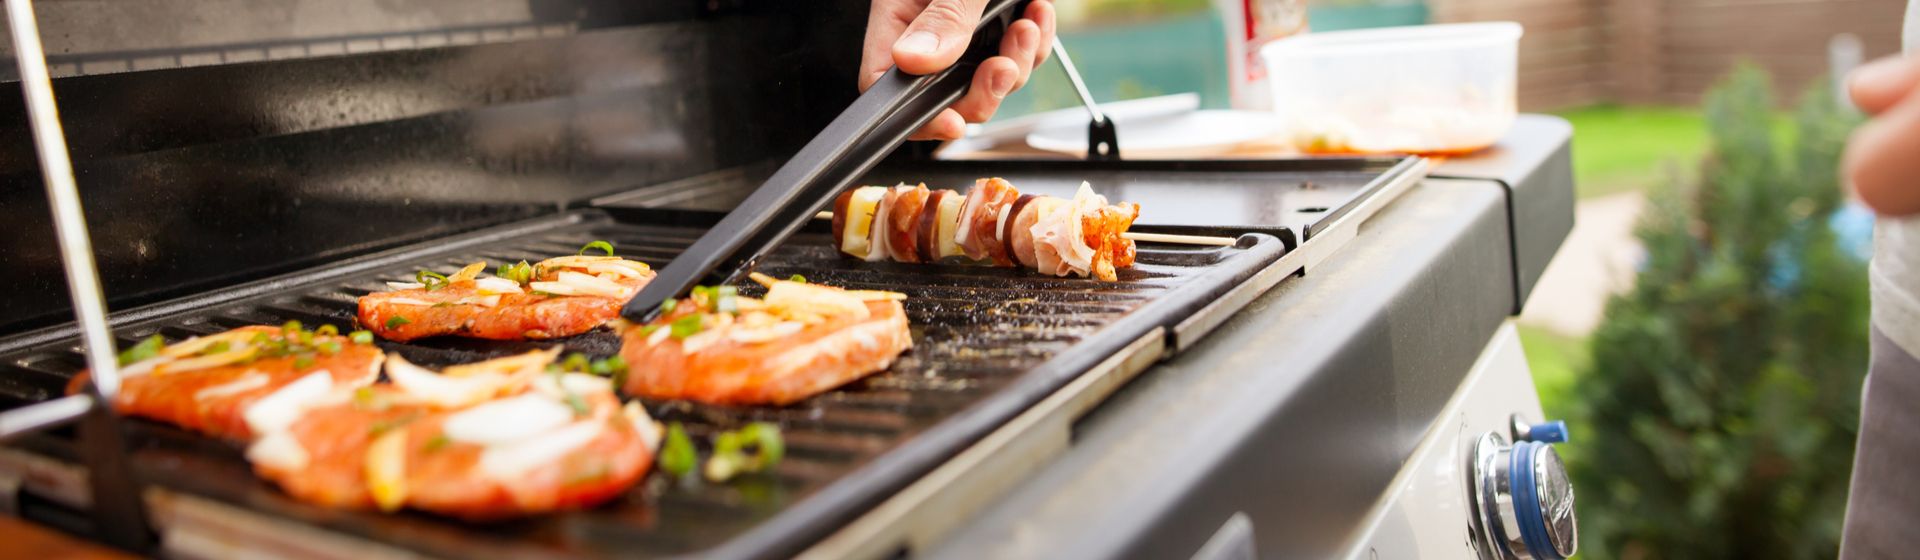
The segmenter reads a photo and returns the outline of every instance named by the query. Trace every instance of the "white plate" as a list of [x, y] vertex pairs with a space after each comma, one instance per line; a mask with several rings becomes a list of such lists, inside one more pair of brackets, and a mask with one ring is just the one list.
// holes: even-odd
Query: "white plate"
[[[1183, 158], [1223, 153], [1243, 143], [1272, 136], [1277, 129], [1277, 121], [1272, 113], [1251, 111], [1205, 110], [1141, 116], [1114, 115], [1121, 157], [1127, 159]], [[1087, 146], [1087, 128], [1083, 113], [1081, 121], [1048, 121], [1027, 136], [1026, 142], [1034, 148], [1083, 156]]]
[[[1087, 123], [1088, 118], [1086, 109], [1077, 103], [1071, 107], [1006, 119], [992, 120], [983, 124], [969, 125], [966, 139], [983, 141], [986, 145], [996, 145], [1000, 143], [1021, 140], [1036, 130], [1067, 125]], [[1101, 110], [1117, 120], [1139, 117], [1148, 117], [1190, 112], [1199, 109], [1201, 99], [1197, 93], [1181, 93], [1168, 95], [1105, 103], [1100, 104]]]

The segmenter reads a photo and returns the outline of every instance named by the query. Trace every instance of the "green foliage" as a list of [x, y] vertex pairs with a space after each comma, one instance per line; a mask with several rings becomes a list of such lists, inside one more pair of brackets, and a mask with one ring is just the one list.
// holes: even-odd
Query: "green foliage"
[[1820, 558], [1836, 555], [1857, 422], [1859, 385], [1866, 366], [1867, 302], [1865, 264], [1842, 249], [1827, 223], [1842, 201], [1837, 169], [1839, 154], [1856, 117], [1837, 107], [1826, 84], [1816, 84], [1806, 92], [1785, 135], [1769, 122], [1774, 104], [1765, 72], [1744, 65], [1707, 95], [1704, 112], [1711, 141], [1695, 179], [1655, 193], [1636, 231], [1647, 253], [1634, 289], [1609, 301], [1605, 320], [1593, 336], [1591, 369], [1576, 380], [1575, 443], [1568, 451], [1578, 494], [1584, 555], [1596, 558]]

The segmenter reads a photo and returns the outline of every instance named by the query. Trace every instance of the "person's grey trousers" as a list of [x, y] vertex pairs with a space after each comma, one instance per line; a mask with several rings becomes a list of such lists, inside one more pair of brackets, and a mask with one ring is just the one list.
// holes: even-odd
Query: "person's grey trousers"
[[1862, 414], [1840, 552], [1841, 559], [1920, 558], [1920, 362], [1875, 328], [1871, 336], [1871, 364], [1862, 389]]

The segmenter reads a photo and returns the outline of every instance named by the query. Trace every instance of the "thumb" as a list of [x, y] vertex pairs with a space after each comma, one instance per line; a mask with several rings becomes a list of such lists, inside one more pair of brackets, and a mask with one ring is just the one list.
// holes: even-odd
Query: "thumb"
[[910, 74], [927, 74], [942, 70], [954, 64], [964, 52], [982, 14], [986, 0], [932, 0], [924, 10], [916, 17], [893, 47], [894, 63], [903, 71]]

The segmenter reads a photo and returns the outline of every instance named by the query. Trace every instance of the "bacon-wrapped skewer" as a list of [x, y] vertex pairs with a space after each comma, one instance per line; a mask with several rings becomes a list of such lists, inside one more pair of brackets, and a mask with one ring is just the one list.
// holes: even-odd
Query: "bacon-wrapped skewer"
[[[158, 335], [120, 353], [122, 384], [112, 401], [117, 412], [166, 422], [208, 435], [233, 440], [245, 440], [262, 431], [279, 427], [306, 405], [374, 383], [383, 354], [366, 331], [343, 337], [330, 325], [307, 331], [296, 321], [282, 327], [248, 326], [166, 345]], [[84, 389], [89, 373], [82, 372], [68, 385], [69, 393]]]
[[736, 295], [730, 286], [696, 288], [688, 299], [672, 302], [653, 323], [626, 328], [621, 356], [632, 366], [624, 387], [628, 394], [659, 399], [684, 399], [719, 404], [752, 405], [783, 405], [798, 401], [887, 368], [898, 355], [911, 347], [912, 341], [900, 293], [848, 290], [807, 283], [800, 279], [778, 280], [756, 273], [752, 277], [769, 288], [762, 300]]
[[1109, 281], [1117, 280], [1116, 269], [1133, 265], [1136, 245], [1126, 234], [1139, 213], [1139, 205], [1126, 202], [1111, 204], [1084, 182], [1072, 200], [1040, 195], [1021, 195], [1013, 185], [1000, 178], [980, 179], [966, 195], [951, 190], [930, 190], [924, 186], [860, 187], [841, 193], [833, 207], [834, 236], [842, 253], [869, 261], [892, 260], [913, 263], [960, 259], [1006, 267], [1019, 266], [1058, 276], [1075, 275]]
[[607, 378], [556, 367], [557, 349], [447, 368], [443, 373], [428, 371], [393, 355], [386, 363], [391, 383], [369, 386], [305, 410], [278, 429], [261, 434], [246, 452], [256, 471], [300, 500], [327, 506], [392, 511], [405, 507], [470, 520], [490, 520], [589, 507], [620, 495], [647, 474], [661, 439], [660, 429], [635, 401], [622, 406]]
[[[496, 340], [552, 339], [585, 333], [617, 317], [626, 300], [653, 278], [654, 273], [647, 264], [614, 256], [611, 246], [603, 241], [587, 245], [582, 255], [558, 257], [530, 265], [524, 261], [498, 268], [494, 277], [480, 277], [486, 262], [472, 263], [449, 277], [422, 270], [413, 283], [389, 283], [396, 290], [369, 294], [358, 300], [358, 321], [381, 338], [402, 342], [422, 338], [447, 335]], [[591, 248], [604, 248], [605, 256], [583, 254]]]

